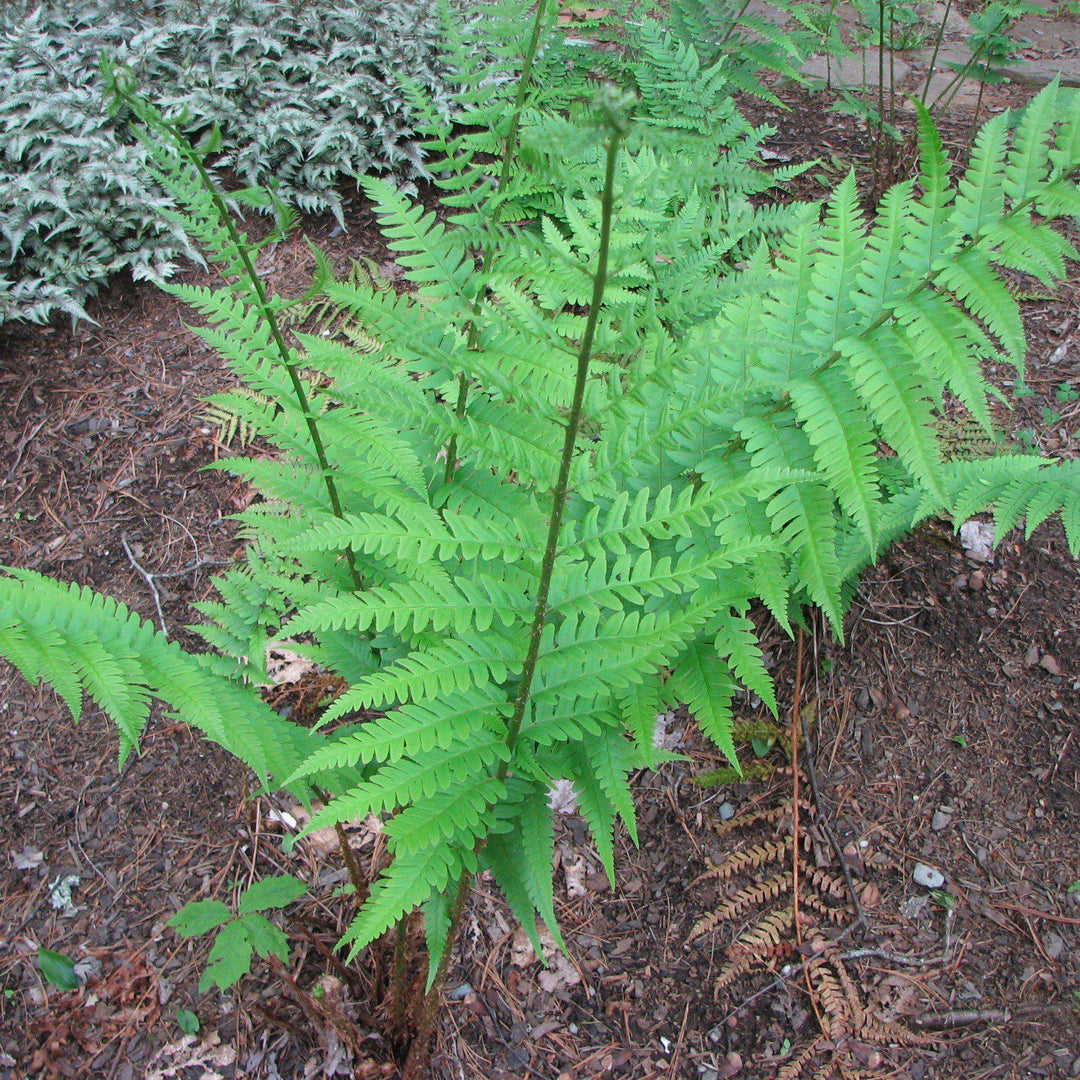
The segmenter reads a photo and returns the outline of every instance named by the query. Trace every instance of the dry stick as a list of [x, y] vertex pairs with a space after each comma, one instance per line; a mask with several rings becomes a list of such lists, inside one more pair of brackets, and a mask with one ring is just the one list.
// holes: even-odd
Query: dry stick
[[[608, 117], [612, 132], [607, 147], [598, 253], [588, 317], [579, 351], [574, 392], [566, 423], [559, 473], [552, 494], [551, 515], [534, 608], [534, 618], [518, 691], [507, 727], [505, 743], [509, 752], [496, 771], [496, 777], [500, 782], [505, 780], [528, 705], [548, 610], [548, 601], [563, 513], [568, 494], [569, 478], [581, 420], [589, 367], [606, 284], [614, 201], [615, 168], [619, 146], [623, 133], [613, 117]], [[472, 875], [466, 871], [462, 875], [453, 907], [443, 955], [423, 1002], [419, 1028], [403, 1070], [402, 1080], [418, 1080], [426, 1074], [434, 1021]]]
[[1068, 1001], [1051, 1003], [1023, 1005], [1011, 1009], [959, 1010], [910, 1018], [909, 1022], [913, 1028], [929, 1031], [944, 1031], [978, 1023], [1006, 1023], [1012, 1020], [1046, 1013], [1072, 1009], [1076, 1007]]
[[861, 903], [848, 865], [838, 841], [825, 813], [818, 783], [813, 750], [810, 743], [810, 732], [805, 717], [802, 717], [803, 736], [806, 746], [805, 759], [815, 805], [819, 814], [818, 820], [830, 843], [837, 857], [851, 896], [856, 918], [849, 928], [850, 933], [859, 928], [867, 930], [868, 926], [865, 910]]
[[159, 593], [154, 580], [154, 575], [141, 566], [133, 554], [127, 542], [126, 535], [121, 535], [122, 545], [130, 563], [146, 582], [150, 590], [158, 616], [162, 634], [167, 640], [168, 634]]

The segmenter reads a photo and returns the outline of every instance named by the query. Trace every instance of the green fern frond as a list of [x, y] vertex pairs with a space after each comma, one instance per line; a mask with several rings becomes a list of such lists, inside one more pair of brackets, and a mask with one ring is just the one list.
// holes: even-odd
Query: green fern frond
[[709, 644], [701, 641], [694, 643], [680, 658], [675, 666], [672, 678], [679, 697], [687, 703], [703, 732], [729, 760], [736, 769], [740, 768], [732, 736], [732, 704], [737, 688], [737, 684], [727, 664]]

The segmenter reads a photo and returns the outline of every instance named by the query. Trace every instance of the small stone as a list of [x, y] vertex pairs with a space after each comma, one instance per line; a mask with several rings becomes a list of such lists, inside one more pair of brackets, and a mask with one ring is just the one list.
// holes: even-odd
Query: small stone
[[985, 582], [985, 574], [980, 570], [975, 570], [968, 576], [968, 588], [974, 591], [978, 591], [982, 589]]
[[933, 831], [938, 832], [943, 831], [952, 823], [953, 817], [952, 811], [944, 807], [940, 807], [934, 812], [931, 823], [931, 827]]
[[993, 559], [994, 527], [992, 523], [969, 521], [962, 525], [959, 530], [961, 543], [968, 558], [977, 562], [988, 562]]
[[1052, 675], [1061, 676], [1062, 670], [1056, 658], [1049, 654], [1044, 654], [1039, 661], [1040, 666]]
[[735, 807], [729, 802], [725, 802], [720, 805], [718, 812], [721, 819], [725, 821], [732, 819], [735, 814]]
[[1072, 1064], [1071, 1072], [1073, 1077], [1080, 1077], [1080, 1057], [1077, 1057]]
[[718, 1074], [718, 1080], [729, 1080], [737, 1075], [743, 1069], [743, 1060], [739, 1054], [735, 1052], [726, 1053], [724, 1060], [721, 1064]]
[[1054, 932], [1048, 932], [1045, 937], [1043, 943], [1046, 954], [1053, 960], [1058, 960], [1064, 952], [1065, 948], [1065, 942], [1062, 936]]
[[945, 882], [945, 877], [940, 871], [922, 862], [916, 864], [913, 873], [913, 879], [915, 883], [927, 889], [936, 889], [942, 887]]
[[715, 1045], [720, 1043], [723, 1038], [723, 1033], [720, 1026], [718, 1025], [709, 1030], [707, 1034], [708, 1041]]
[[1025, 654], [1024, 661], [1025, 666], [1030, 667], [1035, 666], [1040, 661], [1040, 651], [1036, 643], [1032, 643], [1028, 648]]
[[701, 1080], [719, 1080], [719, 1074], [716, 1069], [706, 1068], [699, 1075]]

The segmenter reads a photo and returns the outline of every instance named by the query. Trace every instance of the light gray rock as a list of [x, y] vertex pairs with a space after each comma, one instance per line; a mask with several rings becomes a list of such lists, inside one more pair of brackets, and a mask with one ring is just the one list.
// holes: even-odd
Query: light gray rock
[[938, 832], [942, 831], [948, 827], [953, 821], [953, 811], [944, 807], [940, 807], [934, 812], [931, 823], [932, 830]]
[[732, 819], [735, 814], [735, 807], [729, 802], [725, 802], [720, 805], [718, 812], [721, 819], [725, 821]]
[[942, 887], [945, 882], [945, 877], [940, 871], [922, 862], [916, 864], [912, 875], [915, 883], [927, 889], [936, 889]]
[[[811, 79], [820, 80], [833, 87], [876, 87], [882, 83], [877, 49], [868, 48], [854, 55], [840, 58], [829, 58], [823, 55], [813, 56], [802, 65], [801, 73]], [[884, 83], [886, 87], [891, 83], [898, 87], [911, 70], [906, 62], [894, 57], [891, 61], [887, 55], [884, 67]]]

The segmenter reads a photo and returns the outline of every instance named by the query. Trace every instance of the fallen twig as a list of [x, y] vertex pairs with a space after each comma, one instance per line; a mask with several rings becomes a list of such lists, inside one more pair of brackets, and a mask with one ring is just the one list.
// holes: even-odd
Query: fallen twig
[[977, 1010], [954, 1010], [944, 1013], [908, 1018], [912, 1027], [920, 1030], [937, 1031], [951, 1030], [960, 1027], [980, 1023], [1007, 1023], [1013, 1020], [1075, 1007], [1070, 1003], [1066, 1002], [1021, 1005], [1014, 1008]]
[[806, 768], [818, 814], [817, 821], [825, 833], [837, 857], [851, 896], [852, 903], [856, 916], [854, 923], [848, 928], [848, 932], [868, 931], [868, 924], [865, 911], [860, 901], [851, 872], [842, 850], [828, 820], [821, 797], [814, 760], [814, 750], [806, 717], [800, 712], [803, 734], [803, 740], [806, 748], [805, 759]]
[[133, 554], [125, 536], [121, 536], [122, 545], [130, 563], [135, 569], [146, 581], [151, 592], [155, 607], [158, 615], [160, 628], [164, 637], [168, 638], [168, 634], [160, 598], [160, 595], [154, 580], [154, 574], [150, 573], [138, 562]]

